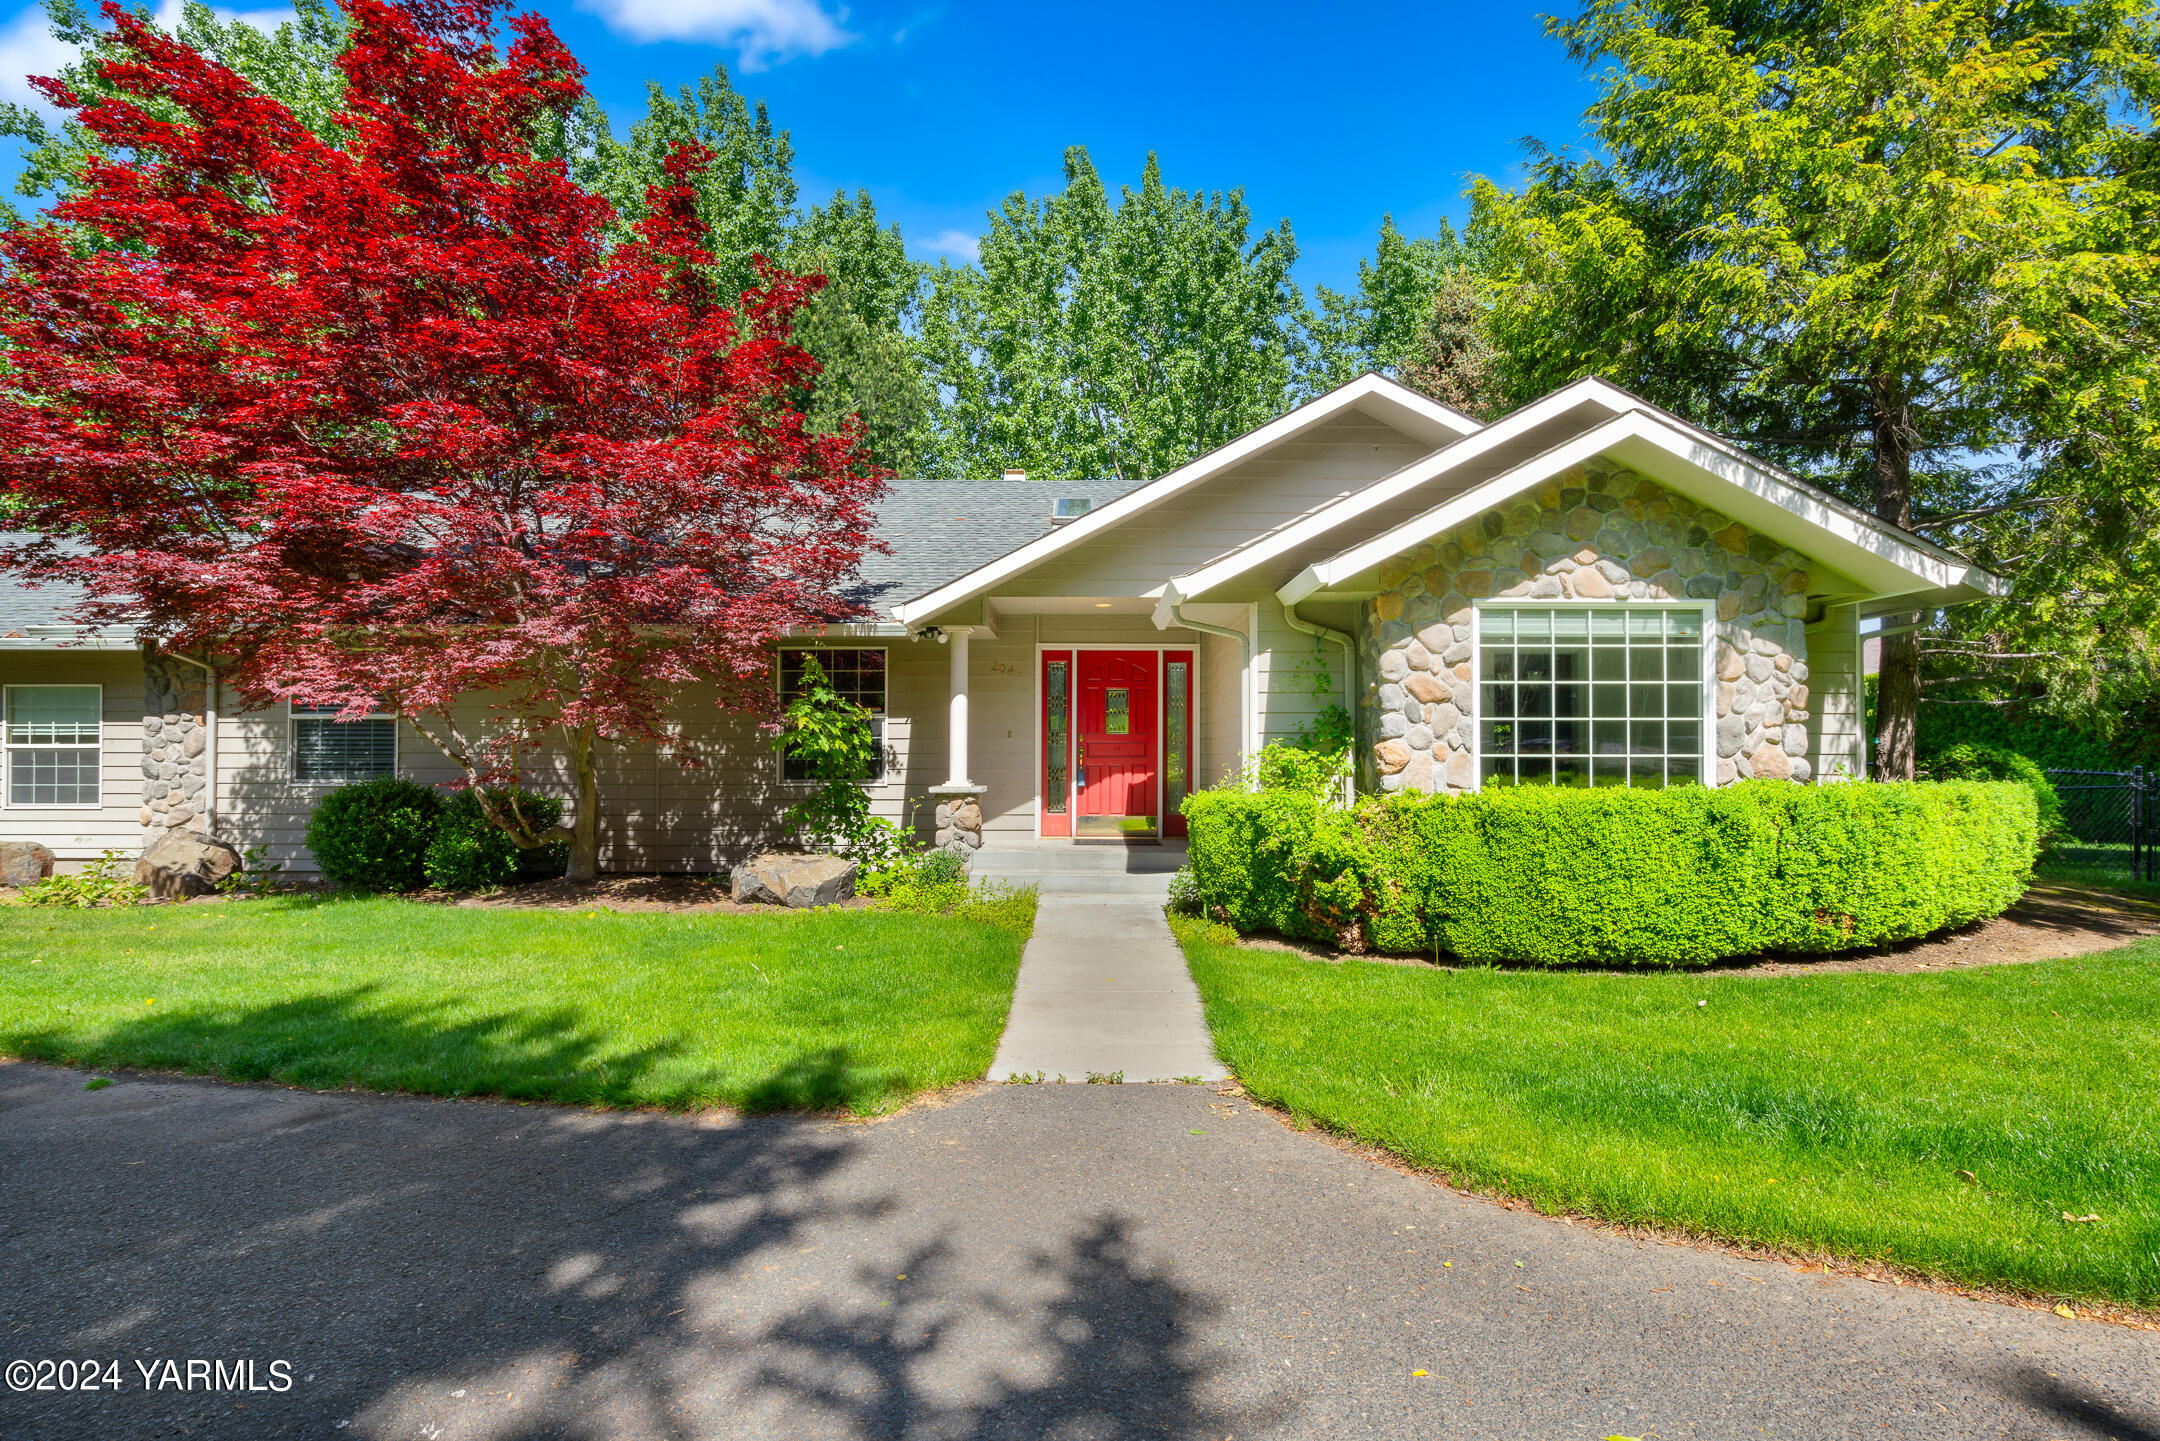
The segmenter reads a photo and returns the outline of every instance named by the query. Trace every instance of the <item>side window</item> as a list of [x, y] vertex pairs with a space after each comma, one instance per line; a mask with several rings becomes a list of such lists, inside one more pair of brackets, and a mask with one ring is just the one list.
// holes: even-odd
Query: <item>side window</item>
[[[868, 782], [882, 781], [887, 773], [885, 740], [887, 652], [883, 649], [795, 649], [781, 650], [777, 678], [783, 703], [794, 696], [802, 686], [805, 658], [815, 656], [837, 693], [868, 711], [876, 748], [870, 772], [858, 779]], [[808, 766], [793, 757], [783, 757], [783, 777], [790, 781], [811, 781]]]
[[5, 761], [8, 806], [96, 807], [101, 803], [100, 762], [102, 687], [95, 685], [7, 686], [5, 698]]
[[312, 708], [295, 705], [290, 708], [292, 776], [299, 783], [336, 783], [365, 780], [396, 772], [396, 721], [385, 714], [340, 721], [337, 708]]

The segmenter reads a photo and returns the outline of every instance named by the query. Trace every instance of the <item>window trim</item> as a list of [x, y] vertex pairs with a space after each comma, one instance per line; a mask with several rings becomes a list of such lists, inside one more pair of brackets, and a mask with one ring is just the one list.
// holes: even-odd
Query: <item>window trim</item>
[[[298, 707], [288, 700], [285, 730], [287, 734], [286, 755], [288, 785], [311, 790], [334, 788], [360, 782], [350, 778], [302, 778], [298, 771], [298, 722], [305, 720], [337, 720], [334, 707]], [[344, 718], [350, 721], [385, 721], [390, 723], [392, 744], [390, 769], [382, 774], [393, 776], [402, 774], [402, 727], [395, 713], [372, 711], [363, 715]]]
[[1471, 725], [1472, 792], [1483, 790], [1482, 713], [1482, 629], [1478, 618], [1487, 609], [1518, 611], [1592, 610], [1694, 612], [1703, 618], [1703, 651], [1698, 708], [1702, 724], [1702, 762], [1705, 788], [1718, 788], [1715, 700], [1717, 680], [1716, 653], [1719, 642], [1715, 601], [1615, 598], [1603, 599], [1560, 598], [1556, 599], [1511, 598], [1479, 599], [1472, 602], [1470, 665], [1472, 669], [1473, 711], [1469, 718]]
[[[54, 683], [26, 683], [0, 686], [0, 809], [20, 811], [98, 811], [106, 807], [104, 691], [103, 683], [60, 682]], [[88, 747], [82, 743], [24, 742], [19, 744], [6, 740], [6, 726], [13, 718], [14, 692], [20, 689], [72, 689], [94, 691], [97, 696], [97, 741]], [[97, 757], [98, 796], [97, 801], [42, 804], [13, 802], [14, 752], [18, 749], [95, 750]]]
[[[892, 647], [885, 645], [806, 643], [776, 645], [773, 669], [773, 686], [777, 704], [784, 709], [788, 697], [782, 692], [784, 657], [788, 652], [877, 651], [885, 656], [885, 710], [876, 714], [873, 732], [878, 744], [880, 775], [855, 782], [861, 790], [884, 793], [899, 784], [903, 767], [897, 763], [893, 750], [890, 724], [894, 717], [892, 706]], [[786, 776], [786, 755], [777, 746], [773, 746], [772, 763], [777, 784], [791, 792], [808, 792], [824, 783], [809, 778], [797, 779]]]

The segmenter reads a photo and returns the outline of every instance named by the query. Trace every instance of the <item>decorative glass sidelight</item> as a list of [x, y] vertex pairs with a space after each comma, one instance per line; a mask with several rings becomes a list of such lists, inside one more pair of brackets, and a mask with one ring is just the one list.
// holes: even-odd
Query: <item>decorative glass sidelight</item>
[[1186, 762], [1188, 748], [1189, 662], [1171, 661], [1166, 663], [1164, 770], [1165, 809], [1167, 814], [1176, 815], [1189, 789]]
[[1070, 788], [1066, 759], [1069, 753], [1070, 664], [1068, 660], [1057, 659], [1047, 662], [1046, 693], [1046, 778], [1044, 799], [1048, 814], [1064, 815], [1067, 811]]

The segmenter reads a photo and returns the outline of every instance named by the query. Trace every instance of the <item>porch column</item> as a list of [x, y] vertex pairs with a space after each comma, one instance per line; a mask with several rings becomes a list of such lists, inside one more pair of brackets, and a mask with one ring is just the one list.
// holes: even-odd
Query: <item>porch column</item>
[[949, 631], [950, 671], [948, 787], [961, 788], [973, 785], [968, 775], [969, 646], [970, 628], [961, 627]]
[[968, 862], [983, 843], [981, 798], [986, 788], [969, 779], [968, 729], [969, 721], [969, 627], [952, 627], [943, 631], [950, 654], [948, 781], [930, 788], [930, 795], [937, 800], [936, 845]]

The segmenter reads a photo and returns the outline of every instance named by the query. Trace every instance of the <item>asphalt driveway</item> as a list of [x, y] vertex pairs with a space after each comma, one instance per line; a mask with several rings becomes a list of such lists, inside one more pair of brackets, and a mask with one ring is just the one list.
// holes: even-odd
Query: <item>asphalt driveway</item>
[[123, 1390], [0, 1392], [0, 1437], [602, 1438], [808, 1437], [917, 1438], [1638, 1437], [2160, 1438], [2160, 1335], [1609, 1236], [1485, 1204], [1375, 1167], [1201, 1087], [998, 1086], [873, 1125], [772, 1118], [731, 1123], [133, 1079], [87, 1094], [79, 1072], [5, 1064], [0, 1079], [0, 1358], [116, 1361]]

